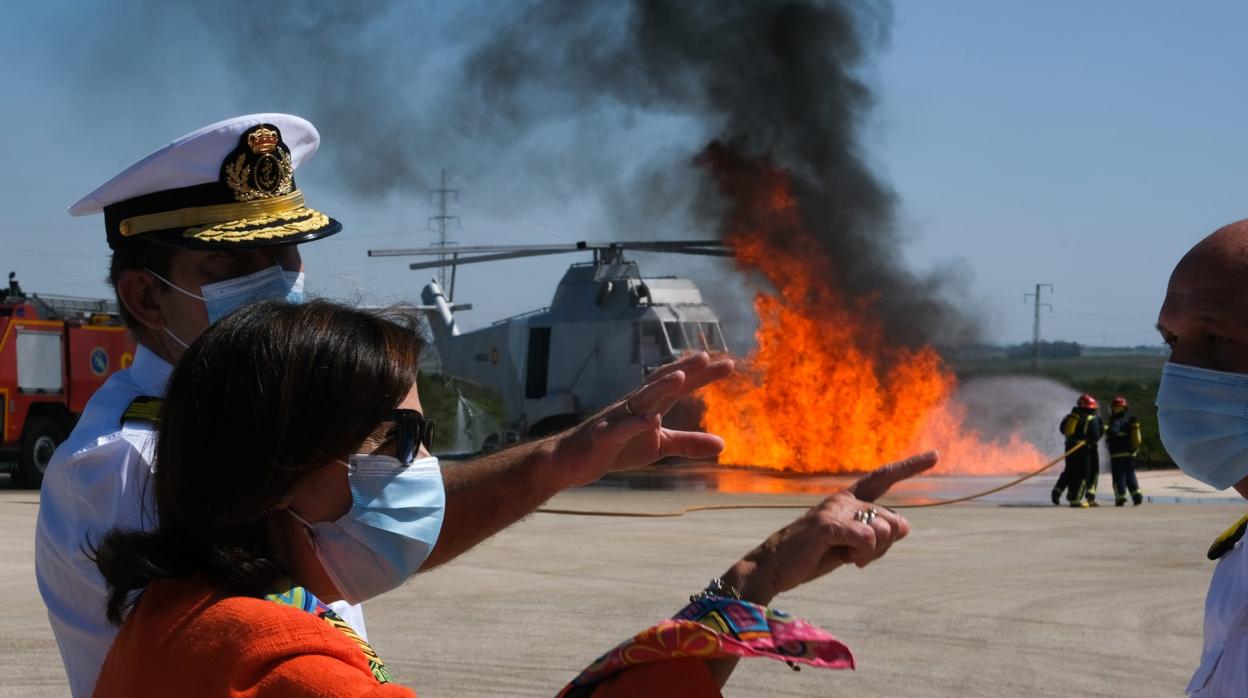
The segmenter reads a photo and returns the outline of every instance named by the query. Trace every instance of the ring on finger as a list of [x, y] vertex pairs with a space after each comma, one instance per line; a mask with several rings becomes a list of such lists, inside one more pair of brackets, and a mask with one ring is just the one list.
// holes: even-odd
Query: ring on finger
[[852, 518], [857, 522], [869, 524], [878, 516], [878, 510], [872, 506], [871, 508], [857, 511]]

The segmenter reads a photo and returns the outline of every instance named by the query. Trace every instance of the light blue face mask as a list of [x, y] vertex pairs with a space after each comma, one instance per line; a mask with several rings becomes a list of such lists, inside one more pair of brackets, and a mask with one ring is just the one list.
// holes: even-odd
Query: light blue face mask
[[181, 288], [162, 276], [149, 269], [147, 271], [170, 287], [190, 297], [203, 301], [205, 305], [209, 324], [214, 324], [223, 317], [237, 309], [255, 302], [273, 299], [284, 299], [291, 303], [303, 302], [304, 275], [303, 271], [289, 271], [276, 264], [270, 267], [248, 275], [201, 286], [201, 294], [196, 294]]
[[346, 463], [353, 504], [347, 514], [335, 521], [309, 523], [292, 510], [291, 515], [309, 528], [319, 561], [344, 600], [357, 604], [398, 587], [417, 572], [433, 548], [439, 535], [445, 508], [445, 494], [438, 460], [434, 457], [419, 459], [407, 467], [391, 456], [356, 454]]
[[1248, 375], [1216, 371], [1167, 362], [1164, 367], [1156, 401], [1160, 436], [1167, 451], [1184, 473], [1219, 490], [1226, 489], [1248, 476]]

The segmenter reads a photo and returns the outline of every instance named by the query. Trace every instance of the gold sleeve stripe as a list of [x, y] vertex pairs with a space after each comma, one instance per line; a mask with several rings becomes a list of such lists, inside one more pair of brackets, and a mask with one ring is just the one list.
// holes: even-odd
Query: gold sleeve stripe
[[123, 415], [121, 420], [123, 424], [128, 421], [141, 421], [158, 422], [162, 401], [157, 398], [144, 396], [137, 398], [128, 406]]

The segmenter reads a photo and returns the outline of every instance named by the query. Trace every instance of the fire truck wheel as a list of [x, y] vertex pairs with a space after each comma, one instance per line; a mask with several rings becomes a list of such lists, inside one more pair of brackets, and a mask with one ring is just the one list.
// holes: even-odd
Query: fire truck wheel
[[15, 481], [21, 486], [34, 489], [40, 487], [45, 471], [55, 449], [66, 437], [64, 430], [58, 422], [46, 417], [35, 417], [28, 421], [22, 438], [18, 470], [14, 475]]

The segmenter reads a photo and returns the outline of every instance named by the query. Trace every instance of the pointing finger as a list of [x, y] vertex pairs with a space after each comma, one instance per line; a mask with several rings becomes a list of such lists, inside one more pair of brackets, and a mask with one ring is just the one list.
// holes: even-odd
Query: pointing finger
[[938, 451], [929, 451], [900, 461], [882, 466], [865, 475], [848, 488], [849, 492], [862, 501], [872, 502], [885, 494], [896, 483], [915, 476], [935, 466], [939, 457]]

